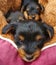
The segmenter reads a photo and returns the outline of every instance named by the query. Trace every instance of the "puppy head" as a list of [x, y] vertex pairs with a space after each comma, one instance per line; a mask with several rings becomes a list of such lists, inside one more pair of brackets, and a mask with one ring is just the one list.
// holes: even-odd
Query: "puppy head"
[[24, 16], [23, 13], [22, 13], [18, 11], [14, 12], [11, 12], [9, 16], [7, 17], [7, 21], [8, 23], [12, 21], [14, 22], [15, 21], [21, 21], [22, 20], [23, 21], [24, 20]]
[[[10, 32], [8, 31], [13, 30], [14, 27], [14, 30], [15, 28], [15, 33], [14, 38], [16, 46], [17, 44], [19, 54], [23, 60], [28, 61], [26, 62], [30, 62], [34, 60], [38, 57], [39, 57], [41, 50], [45, 42], [49, 41], [53, 36], [54, 32], [52, 27], [44, 23], [42, 23], [34, 21], [31, 20], [30, 22], [30, 20], [28, 21], [24, 22], [26, 21], [22, 22], [17, 23], [17, 22], [12, 24], [8, 24], [8, 25], [4, 27], [2, 31], [4, 34]], [[12, 27], [13, 27], [12, 29], [11, 27]]]
[[40, 18], [40, 14], [44, 11], [44, 7], [42, 5], [34, 3], [35, 2], [32, 2], [28, 4], [24, 7], [22, 7], [24, 14], [24, 15], [26, 19], [30, 19], [39, 20]]

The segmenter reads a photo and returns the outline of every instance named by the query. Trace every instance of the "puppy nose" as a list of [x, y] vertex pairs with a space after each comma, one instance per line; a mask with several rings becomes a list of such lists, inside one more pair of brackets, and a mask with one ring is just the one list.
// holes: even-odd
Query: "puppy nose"
[[30, 60], [33, 59], [33, 56], [28, 57], [27, 55], [26, 58], [26, 59]]

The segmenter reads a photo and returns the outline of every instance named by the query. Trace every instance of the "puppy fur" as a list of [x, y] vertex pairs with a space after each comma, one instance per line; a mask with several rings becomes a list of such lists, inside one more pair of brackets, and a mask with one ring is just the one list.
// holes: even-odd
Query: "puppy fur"
[[6, 18], [8, 23], [12, 22], [13, 20], [13, 22], [17, 21], [15, 22], [20, 21], [26, 20], [25, 19], [25, 18], [22, 12], [18, 11], [14, 11], [16, 12], [10, 12], [9, 16], [8, 13], [6, 17], [8, 18]]
[[39, 3], [43, 5], [45, 9], [44, 13], [41, 15], [42, 20], [46, 22], [47, 24], [51, 25], [54, 29], [54, 35], [53, 39], [49, 42], [44, 45], [46, 46], [52, 44], [56, 42], [56, 0], [39, 0]]
[[26, 21], [15, 22], [11, 22], [3, 28], [2, 32], [3, 34], [7, 34], [7, 33], [12, 31], [10, 30], [14, 30], [15, 33], [13, 33], [14, 35], [13, 34], [14, 38], [14, 41], [18, 48], [19, 55], [23, 58], [21, 59], [23, 59], [28, 62], [30, 62], [34, 60], [38, 57], [39, 57], [41, 50], [45, 43], [51, 40], [54, 34], [54, 32], [53, 28], [45, 23], [40, 23], [38, 20], [38, 22], [31, 20], [24, 20]]
[[38, 2], [44, 6], [45, 8], [48, 2], [48, 0], [38, 0]]
[[0, 11], [0, 35], [6, 38], [8, 38], [12, 40], [13, 40], [13, 37], [11, 33], [6, 34], [2, 34], [2, 30], [4, 26], [8, 24], [3, 14], [4, 13]]
[[[48, 24], [54, 27], [55, 25], [56, 27], [56, 0], [39, 0], [40, 4], [42, 4], [44, 7], [45, 5], [45, 10], [42, 16], [41, 15], [42, 20], [43, 20]], [[44, 3], [47, 3], [45, 4], [47, 5], [43, 4]], [[46, 2], [46, 1], [47, 1], [48, 2]]]
[[26, 19], [32, 19], [39, 20], [40, 18], [40, 14], [42, 14], [44, 10], [44, 8], [40, 3], [39, 5], [38, 0], [30, 0], [26, 1], [28, 0], [23, 0], [22, 5], [21, 11], [24, 13]]
[[6, 14], [9, 10], [13, 10], [14, 11], [19, 9], [21, 5], [21, 0], [0, 0], [0, 10], [4, 13], [2, 14]]

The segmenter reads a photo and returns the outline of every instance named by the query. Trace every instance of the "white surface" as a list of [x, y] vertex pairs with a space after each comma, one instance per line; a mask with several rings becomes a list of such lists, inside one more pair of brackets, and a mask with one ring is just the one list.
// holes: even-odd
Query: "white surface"
[[16, 44], [11, 40], [7, 38], [5, 38], [0, 35], [0, 38], [9, 42], [11, 43], [9, 44], [11, 44], [17, 49], [18, 49]]

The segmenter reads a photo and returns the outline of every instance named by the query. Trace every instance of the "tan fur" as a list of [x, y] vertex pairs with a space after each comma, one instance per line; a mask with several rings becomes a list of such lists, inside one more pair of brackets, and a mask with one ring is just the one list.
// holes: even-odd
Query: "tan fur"
[[[45, 10], [44, 13], [42, 14], [42, 16], [41, 15], [43, 21], [45, 21], [46, 23], [50, 25], [53, 26], [54, 29], [54, 37], [52, 38], [52, 40], [50, 40], [49, 42], [45, 44], [44, 46], [49, 45], [53, 43], [56, 42], [56, 0], [39, 0], [39, 3], [41, 3], [45, 7]], [[2, 12], [5, 14], [9, 11], [9, 9], [16, 10], [18, 8], [18, 6], [20, 6], [21, 3], [21, 0], [0, 0], [0, 10], [2, 10], [0, 11], [0, 35], [1, 35], [7, 38], [12, 39], [13, 40], [13, 36], [11, 35], [11, 33], [8, 34], [3, 34], [1, 33], [3, 28], [7, 23], [6, 20], [3, 14], [2, 14]], [[17, 3], [20, 3], [20, 4]], [[1, 11], [3, 11], [1, 12]]]
[[[41, 16], [42, 20], [46, 22], [47, 24], [51, 25], [54, 29], [54, 36], [52, 40], [49, 41], [51, 42], [46, 43], [45, 46], [53, 43], [56, 42], [56, 0], [39, 0], [40, 5], [41, 4], [45, 7], [45, 11], [44, 12]], [[43, 4], [43, 3], [44, 3], [45, 4]]]
[[16, 10], [20, 8], [21, 4], [21, 0], [0, 0], [0, 9], [5, 15], [10, 9], [15, 11]]
[[13, 40], [13, 35], [12, 37], [11, 33], [6, 34], [2, 34], [2, 30], [3, 28], [7, 23], [5, 18], [2, 12], [0, 10], [0, 35], [6, 38], [8, 38], [12, 40]]
[[39, 0], [40, 5], [41, 3], [45, 8], [48, 2], [47, 0]]
[[[49, 2], [46, 4], [45, 10], [42, 16], [42, 19], [48, 24], [52, 26], [56, 26], [56, 0], [45, 0]], [[43, 6], [45, 6], [44, 4]], [[44, 3], [44, 0], [43, 1]]]
[[11, 33], [7, 34], [2, 34], [2, 30], [3, 28], [7, 23], [6, 18], [5, 20], [4, 14], [5, 14], [10, 10], [11, 10], [15, 11], [19, 9], [21, 5], [21, 0], [0, 0], [0, 35], [1, 35], [12, 40], [13, 40], [13, 35], [12, 37]]

